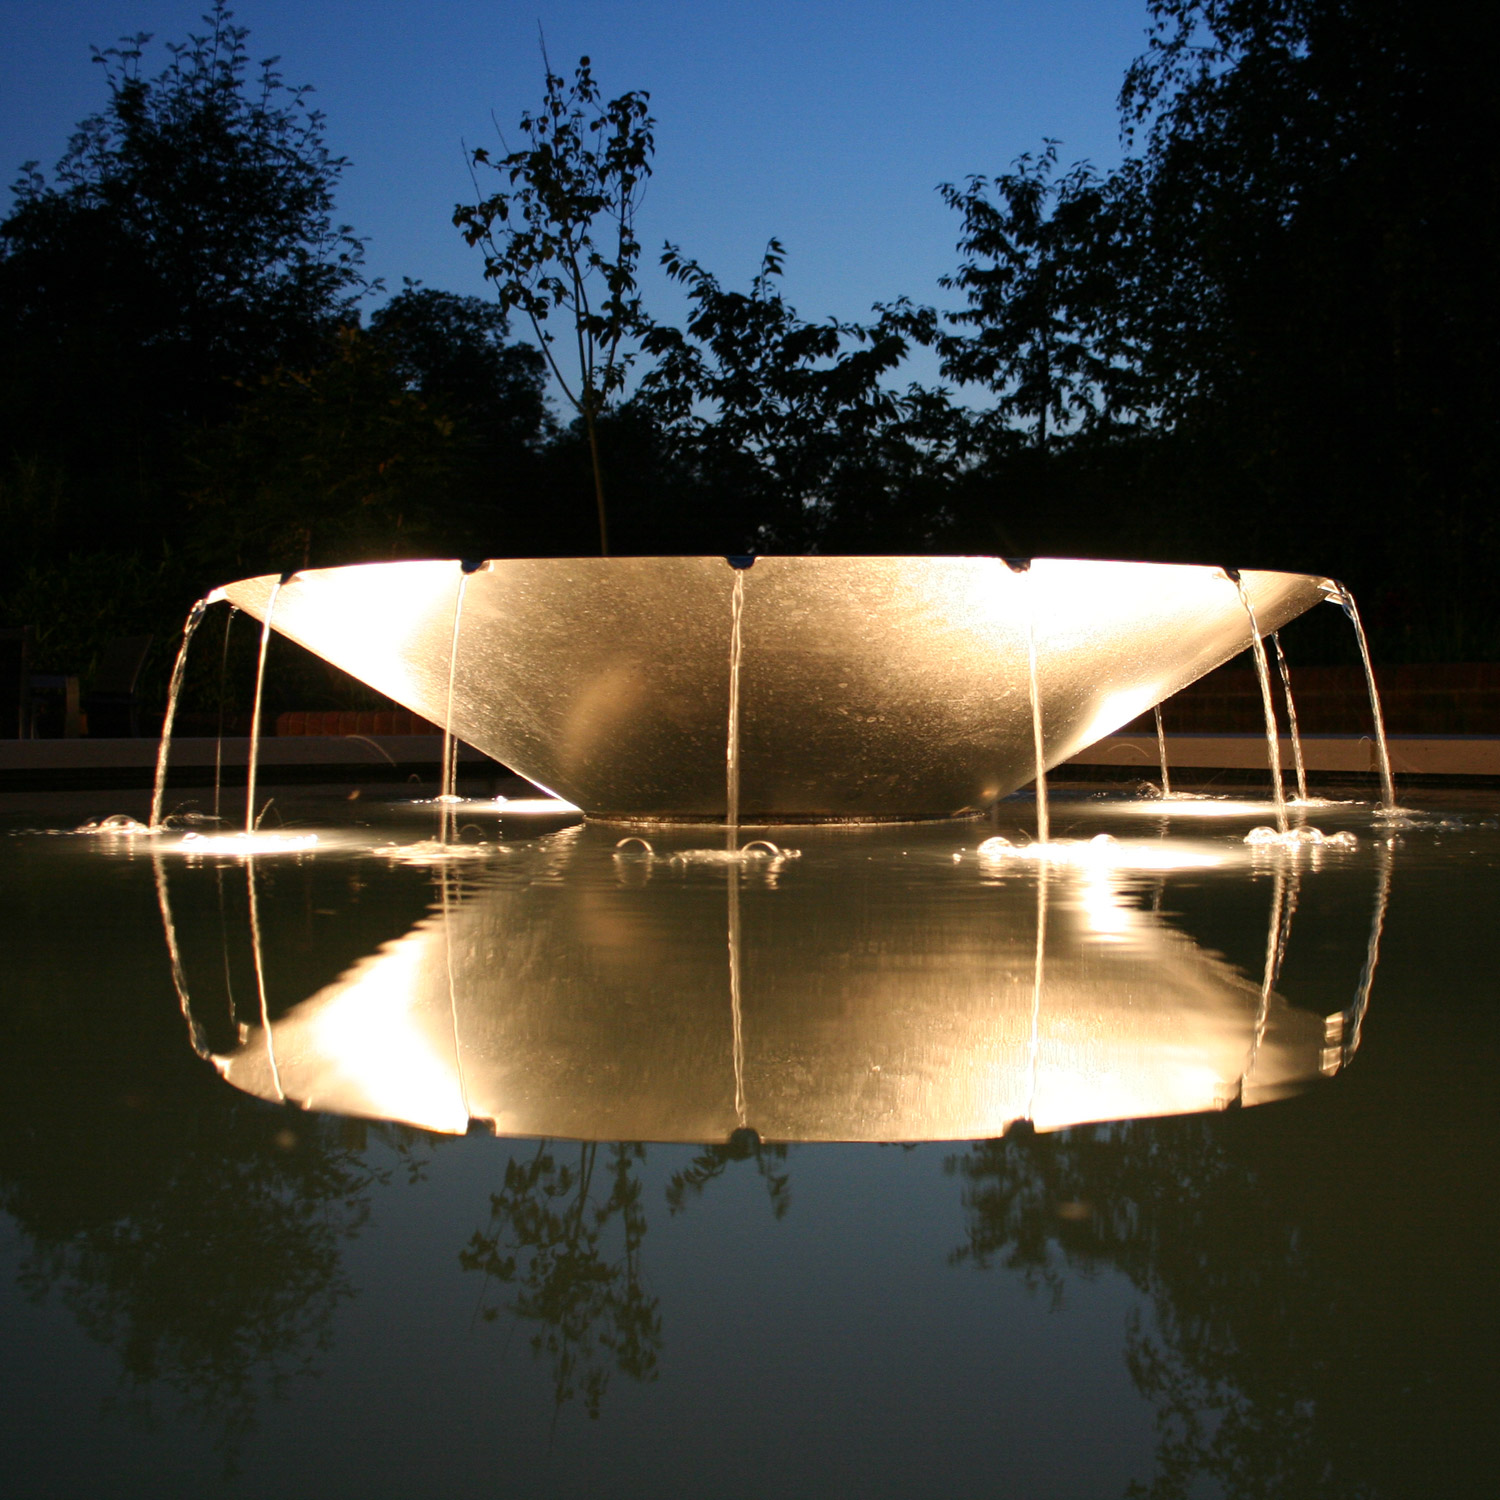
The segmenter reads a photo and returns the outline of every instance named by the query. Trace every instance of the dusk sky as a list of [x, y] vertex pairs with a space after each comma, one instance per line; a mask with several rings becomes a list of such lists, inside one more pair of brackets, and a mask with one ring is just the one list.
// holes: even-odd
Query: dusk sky
[[[936, 195], [937, 183], [1005, 169], [1015, 156], [1055, 136], [1064, 162], [1086, 157], [1105, 167], [1120, 158], [1115, 102], [1126, 65], [1143, 47], [1147, 17], [1143, 0], [862, 0], [678, 3], [672, 0], [305, 0], [241, 0], [235, 18], [249, 27], [252, 58], [279, 55], [286, 82], [313, 84], [333, 151], [349, 157], [339, 212], [367, 242], [367, 269], [396, 291], [404, 274], [445, 290], [484, 293], [480, 260], [450, 224], [454, 202], [471, 195], [463, 147], [494, 141], [491, 113], [508, 132], [541, 95], [540, 22], [555, 69], [566, 74], [586, 51], [606, 95], [648, 89], [657, 123], [655, 174], [638, 224], [648, 264], [647, 307], [670, 320], [682, 304], [663, 292], [654, 264], [663, 240], [675, 241], [732, 287], [745, 286], [772, 234], [788, 248], [786, 294], [804, 317], [863, 318], [872, 302], [905, 294], [920, 302], [950, 303], [936, 279], [955, 264], [956, 219]], [[7, 186], [26, 159], [55, 164], [75, 123], [104, 103], [104, 81], [89, 49], [142, 30], [155, 34], [145, 69], [154, 74], [166, 61], [164, 44], [198, 28], [203, 0], [0, 0], [0, 163]]]

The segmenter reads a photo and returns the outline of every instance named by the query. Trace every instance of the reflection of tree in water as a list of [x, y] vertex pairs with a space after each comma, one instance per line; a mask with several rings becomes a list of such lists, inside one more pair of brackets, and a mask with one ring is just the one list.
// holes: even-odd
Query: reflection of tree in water
[[[529, 1160], [510, 1159], [501, 1192], [492, 1194], [489, 1226], [476, 1232], [459, 1258], [463, 1269], [482, 1272], [487, 1280], [516, 1289], [508, 1307], [515, 1317], [538, 1325], [530, 1343], [536, 1355], [550, 1359], [557, 1407], [580, 1395], [590, 1416], [597, 1418], [613, 1369], [641, 1382], [655, 1380], [662, 1333], [657, 1298], [648, 1294], [642, 1271], [641, 1246], [647, 1227], [636, 1169], [646, 1156], [643, 1145], [619, 1143], [607, 1147], [601, 1186], [595, 1185], [598, 1144], [580, 1144], [576, 1166], [543, 1142]], [[486, 1305], [481, 1316], [493, 1322], [500, 1309]]]
[[112, 1349], [120, 1361], [126, 1407], [144, 1421], [154, 1421], [164, 1396], [179, 1414], [210, 1431], [228, 1470], [232, 1470], [264, 1396], [284, 1397], [295, 1378], [315, 1373], [319, 1356], [329, 1348], [334, 1312], [353, 1292], [341, 1263], [342, 1243], [360, 1230], [368, 1213], [367, 1193], [376, 1175], [360, 1156], [361, 1134], [334, 1121], [282, 1111], [231, 1095], [216, 1079], [208, 1079], [215, 1101], [183, 1113], [147, 1099], [125, 1101], [137, 1116], [120, 1136], [35, 1151], [30, 1171], [2, 1173], [0, 1203], [29, 1240], [18, 1281], [33, 1302], [56, 1296], [88, 1336]]
[[[124, 1406], [145, 1422], [174, 1412], [204, 1428], [230, 1468], [255, 1425], [258, 1404], [314, 1371], [330, 1340], [335, 1312], [353, 1292], [342, 1264], [343, 1245], [366, 1221], [370, 1188], [391, 1171], [421, 1170], [426, 1138], [397, 1126], [371, 1127], [271, 1106], [236, 1092], [187, 1047], [172, 991], [155, 890], [149, 879], [121, 880], [114, 865], [57, 861], [22, 848], [24, 879], [12, 879], [0, 929], [7, 962], [0, 1014], [0, 1205], [22, 1237], [21, 1287], [37, 1303], [53, 1297], [119, 1360]], [[98, 911], [106, 903], [111, 917], [101, 930]]]
[[[1431, 1160], [1402, 1163], [1397, 1131], [1373, 1178], [1352, 1126], [1345, 1140], [1334, 1113], [1300, 1104], [1225, 1115], [1111, 1125], [979, 1143], [946, 1164], [962, 1181], [968, 1233], [952, 1260], [980, 1267], [1002, 1265], [1063, 1299], [1066, 1273], [1123, 1272], [1151, 1301], [1151, 1316], [1131, 1315], [1125, 1357], [1137, 1389], [1157, 1407], [1157, 1474], [1130, 1494], [1159, 1500], [1199, 1493], [1210, 1478], [1230, 1497], [1377, 1496], [1424, 1492], [1427, 1459], [1448, 1431], [1464, 1465], [1483, 1426], [1486, 1382], [1471, 1379], [1492, 1360], [1483, 1309], [1490, 1305], [1479, 1237], [1469, 1235], [1435, 1275]], [[1364, 1180], [1349, 1176], [1349, 1163], [1366, 1161]], [[1445, 1492], [1470, 1493], [1461, 1475]]]
[[766, 1146], [754, 1130], [742, 1128], [734, 1131], [727, 1143], [706, 1146], [685, 1169], [673, 1174], [666, 1190], [666, 1197], [670, 1212], [675, 1215], [685, 1209], [690, 1198], [700, 1197], [707, 1185], [722, 1176], [731, 1164], [754, 1159], [757, 1171], [765, 1184], [774, 1219], [780, 1221], [790, 1208], [789, 1173], [775, 1170], [774, 1163], [786, 1161], [788, 1149], [785, 1145]]
[[[663, 1340], [659, 1300], [648, 1292], [641, 1247], [648, 1227], [637, 1170], [647, 1157], [644, 1145], [619, 1142], [606, 1147], [605, 1165], [597, 1168], [598, 1144], [579, 1144], [576, 1162], [544, 1140], [530, 1159], [508, 1161], [502, 1191], [492, 1194], [489, 1224], [475, 1232], [460, 1256], [461, 1266], [515, 1292], [503, 1309], [537, 1327], [530, 1341], [534, 1354], [551, 1362], [556, 1407], [580, 1396], [590, 1417], [597, 1419], [613, 1370], [642, 1382], [654, 1381]], [[733, 1164], [752, 1160], [765, 1183], [775, 1219], [783, 1218], [790, 1204], [788, 1174], [773, 1168], [788, 1155], [786, 1146], [766, 1147], [752, 1130], [739, 1130], [723, 1145], [706, 1146], [669, 1181], [665, 1196], [672, 1215], [682, 1211]], [[496, 1322], [503, 1308], [485, 1304], [480, 1316]]]

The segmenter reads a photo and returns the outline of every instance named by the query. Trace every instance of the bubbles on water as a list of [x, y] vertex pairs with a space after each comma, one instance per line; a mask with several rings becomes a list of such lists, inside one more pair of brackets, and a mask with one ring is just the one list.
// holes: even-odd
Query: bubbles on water
[[773, 871], [778, 870], [788, 861], [801, 858], [802, 850], [779, 847], [770, 840], [754, 839], [736, 848], [704, 848], [679, 850], [659, 856], [649, 841], [639, 836], [629, 836], [617, 842], [613, 854], [616, 861], [652, 863], [658, 861], [680, 868], [692, 866], [723, 867], [741, 867]]
[[151, 834], [153, 830], [147, 825], [125, 814], [114, 814], [95, 821], [86, 822], [75, 830], [76, 834], [88, 836], [102, 836], [131, 837]]
[[780, 865], [783, 861], [801, 858], [801, 851], [796, 849], [783, 849], [768, 840], [757, 839], [750, 841], [736, 849], [717, 849], [713, 848], [680, 850], [669, 856], [669, 862], [677, 865], [740, 866]]
[[373, 854], [392, 863], [416, 866], [435, 866], [489, 855], [496, 847], [482, 841], [446, 843], [437, 839], [427, 839], [405, 844], [392, 843], [379, 846], [372, 850]]
[[1348, 830], [1328, 835], [1314, 827], [1295, 827], [1282, 832], [1272, 827], [1263, 825], [1252, 829], [1245, 835], [1244, 843], [1255, 847], [1277, 847], [1294, 849], [1311, 847], [1335, 850], [1352, 850], [1358, 847], [1358, 838]]

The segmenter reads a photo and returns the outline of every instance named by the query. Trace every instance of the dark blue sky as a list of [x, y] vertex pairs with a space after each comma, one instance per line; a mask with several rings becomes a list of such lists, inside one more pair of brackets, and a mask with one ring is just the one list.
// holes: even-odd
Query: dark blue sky
[[[977, 172], [992, 174], [1048, 135], [1061, 139], [1064, 161], [1086, 156], [1102, 166], [1119, 159], [1115, 100], [1126, 65], [1144, 44], [1145, 0], [764, 0], [431, 0], [240, 0], [236, 18], [250, 28], [252, 56], [279, 55], [287, 82], [314, 84], [333, 148], [350, 158], [340, 212], [368, 242], [368, 268], [395, 289], [405, 274], [453, 291], [483, 291], [479, 262], [449, 223], [454, 203], [470, 191], [461, 142], [492, 141], [491, 111], [507, 130], [541, 94], [538, 21], [559, 72], [587, 50], [607, 94], [647, 88], [658, 123], [656, 173], [639, 224], [650, 260], [669, 238], [733, 286], [746, 284], [771, 234], [788, 247], [786, 293], [805, 317], [862, 317], [873, 301], [901, 295], [942, 304], [936, 278], [955, 263], [956, 218], [939, 203], [935, 184]], [[0, 164], [10, 181], [23, 160], [56, 161], [75, 122], [103, 102], [103, 81], [88, 48], [143, 29], [157, 36], [147, 63], [166, 59], [161, 43], [194, 30], [205, 0], [0, 0]], [[679, 310], [652, 275], [650, 307], [668, 318]]]

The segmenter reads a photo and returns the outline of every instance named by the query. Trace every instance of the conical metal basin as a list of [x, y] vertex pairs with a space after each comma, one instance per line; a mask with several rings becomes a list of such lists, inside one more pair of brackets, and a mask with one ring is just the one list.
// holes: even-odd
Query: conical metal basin
[[[451, 560], [371, 564], [245, 579], [217, 593], [294, 641], [598, 818], [721, 821], [727, 816], [731, 699], [736, 700], [739, 813], [743, 823], [936, 818], [978, 812], [1035, 776], [1029, 684], [1033, 656], [1047, 767], [1060, 763], [1248, 647], [1252, 631], [1235, 582], [1219, 567], [1037, 558], [1023, 571], [998, 558], [762, 557], [742, 569], [719, 557], [493, 560], [470, 570]], [[1326, 598], [1327, 580], [1307, 575], [1247, 570], [1239, 575], [1264, 635]]]

